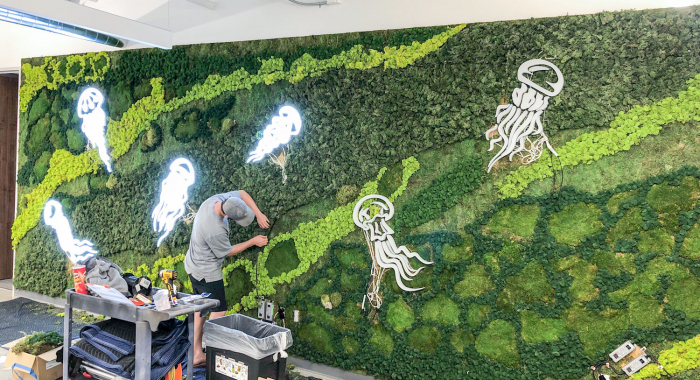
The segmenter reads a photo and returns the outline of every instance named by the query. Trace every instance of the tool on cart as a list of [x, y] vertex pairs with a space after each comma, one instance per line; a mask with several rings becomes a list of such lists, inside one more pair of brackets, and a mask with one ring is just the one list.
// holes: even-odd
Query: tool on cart
[[124, 273], [122, 276], [126, 282], [128, 287], [129, 292], [133, 298], [140, 294], [148, 296], [151, 292], [152, 288], [152, 282], [148, 277], [144, 276], [138, 277], [131, 273]]
[[177, 293], [174, 281], [177, 277], [177, 271], [170, 269], [164, 269], [159, 272], [159, 276], [164, 284], [166, 284], [170, 300], [173, 304], [177, 304]]

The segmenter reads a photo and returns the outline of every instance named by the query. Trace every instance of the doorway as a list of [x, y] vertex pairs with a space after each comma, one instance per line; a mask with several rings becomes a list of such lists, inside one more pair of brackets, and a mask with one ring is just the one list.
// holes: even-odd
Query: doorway
[[16, 74], [0, 75], [0, 281], [13, 278], [13, 253], [11, 241], [11, 228], [15, 214], [15, 194], [16, 172], [18, 93], [18, 78]]

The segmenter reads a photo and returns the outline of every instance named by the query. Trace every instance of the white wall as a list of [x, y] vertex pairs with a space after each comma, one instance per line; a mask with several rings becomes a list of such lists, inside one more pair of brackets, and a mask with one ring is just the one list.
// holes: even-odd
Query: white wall
[[[218, 9], [213, 11], [182, 0], [99, 0], [87, 5], [172, 30], [174, 45], [263, 39], [426, 26], [493, 21], [594, 13], [606, 10], [662, 8], [700, 3], [700, 0], [499, 0], [343, 0], [342, 4], [319, 7], [299, 6], [284, 0], [218, 0]], [[105, 46], [6, 23], [0, 23], [0, 72], [19, 69], [21, 58], [105, 50], [111, 50]], [[138, 48], [143, 46], [131, 43], [126, 48]]]

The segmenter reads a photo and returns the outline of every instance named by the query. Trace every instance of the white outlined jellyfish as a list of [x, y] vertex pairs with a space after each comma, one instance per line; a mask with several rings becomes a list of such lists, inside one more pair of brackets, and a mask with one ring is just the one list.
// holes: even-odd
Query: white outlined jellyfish
[[[299, 134], [302, 126], [301, 118], [299, 112], [294, 108], [290, 106], [283, 106], [279, 112], [279, 116], [274, 116], [269, 125], [267, 125], [263, 132], [263, 136], [258, 142], [256, 149], [250, 152], [246, 163], [261, 161], [267, 154], [273, 163], [281, 168], [283, 177], [283, 185], [287, 178], [285, 168], [287, 156], [286, 147], [292, 137]], [[275, 156], [272, 152], [281, 145], [282, 147], [282, 152]]]
[[[513, 104], [503, 105], [497, 107], [496, 115], [497, 123], [485, 132], [486, 139], [490, 141], [490, 152], [497, 145], [501, 146], [500, 150], [490, 161], [488, 167], [488, 173], [496, 162], [507, 156], [512, 161], [514, 155], [519, 154], [522, 158], [523, 164], [529, 164], [537, 160], [541, 156], [544, 144], [555, 156], [559, 156], [551, 145], [543, 129], [541, 118], [549, 103], [549, 98], [558, 95], [564, 86], [564, 79], [562, 73], [554, 64], [542, 59], [533, 59], [525, 62], [518, 68], [518, 79], [521, 83], [521, 87], [514, 89], [512, 96]], [[557, 79], [555, 83], [547, 82], [551, 89], [545, 89], [524, 75], [549, 70], [556, 72]], [[536, 137], [533, 142], [531, 136]]]
[[[393, 231], [386, 222], [393, 217], [394, 208], [389, 199], [381, 195], [375, 194], [365, 196], [356, 203], [353, 213], [354, 224], [363, 229], [373, 262], [370, 281], [367, 294], [363, 300], [363, 310], [365, 300], [369, 299], [370, 305], [377, 309], [381, 306], [382, 300], [379, 294], [379, 287], [384, 274], [389, 269], [393, 269], [398, 286], [404, 291], [411, 292], [422, 290], [424, 288], [408, 288], [402, 281], [411, 281], [424, 267], [414, 269], [408, 259], [413, 257], [425, 265], [434, 264], [422, 258], [419, 254], [412, 252], [404, 246], [397, 246], [393, 238]], [[364, 202], [375, 199], [368, 206], [363, 208]]]
[[107, 118], [102, 106], [104, 102], [104, 96], [100, 91], [92, 87], [87, 87], [81, 94], [78, 101], [77, 116], [82, 119], [81, 129], [87, 138], [90, 145], [97, 148], [99, 153], [100, 158], [104, 163], [108, 172], [112, 172], [110, 157], [108, 153], [106, 144], [105, 131], [107, 123]]
[[174, 228], [177, 221], [185, 212], [185, 205], [188, 199], [188, 188], [195, 183], [195, 171], [190, 161], [184, 158], [178, 158], [170, 164], [170, 172], [166, 178], [162, 181], [159, 202], [152, 212], [153, 226], [153, 231], [164, 234], [157, 240], [157, 247], [159, 247], [163, 241]]
[[62, 205], [56, 200], [50, 199], [45, 205], [43, 212], [43, 217], [45, 224], [52, 227], [55, 231], [61, 248], [67, 255], [70, 260], [75, 264], [80, 264], [93, 257], [99, 252], [93, 249], [93, 244], [86, 240], [78, 240], [74, 238], [68, 220], [64, 215], [62, 209]]

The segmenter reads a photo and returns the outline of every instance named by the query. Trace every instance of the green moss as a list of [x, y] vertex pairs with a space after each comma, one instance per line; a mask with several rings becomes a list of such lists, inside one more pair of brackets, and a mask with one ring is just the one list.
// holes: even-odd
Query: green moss
[[678, 186], [672, 186], [666, 182], [655, 185], [651, 188], [647, 195], [647, 201], [650, 206], [659, 212], [659, 225], [671, 233], [677, 233], [680, 228], [678, 221], [678, 212], [691, 210], [697, 204], [700, 197], [700, 180], [693, 177], [685, 177]]
[[49, 140], [48, 142], [51, 126], [49, 117], [47, 116], [41, 119], [31, 127], [26, 145], [28, 153], [32, 156], [36, 157], [46, 152], [46, 150], [49, 146]]
[[333, 325], [335, 329], [342, 333], [350, 333], [356, 331], [357, 325], [355, 321], [349, 317], [345, 316], [338, 316], [334, 318], [334, 323]]
[[454, 349], [459, 353], [463, 353], [466, 347], [474, 343], [475, 339], [473, 335], [469, 332], [461, 329], [458, 329], [450, 334], [450, 342]]
[[472, 248], [474, 243], [471, 235], [468, 235], [460, 245], [452, 246], [447, 244], [443, 245], [442, 256], [446, 261], [451, 262], [457, 262], [469, 259], [473, 256]]
[[646, 328], [653, 328], [660, 324], [665, 318], [663, 311], [663, 307], [654, 297], [636, 294], [631, 297], [628, 301], [629, 305], [629, 309], [630, 325]]
[[390, 167], [384, 174], [378, 183], [377, 193], [384, 196], [388, 197], [401, 185], [402, 181], [402, 177], [403, 167], [400, 163], [396, 163]]
[[314, 323], [321, 325], [325, 325], [331, 327], [335, 325], [334, 317], [323, 307], [320, 305], [309, 305], [307, 311], [308, 315], [314, 318]]
[[629, 318], [625, 310], [606, 309], [599, 313], [589, 311], [577, 306], [567, 311], [566, 318], [566, 323], [569, 328], [577, 333], [584, 347], [584, 354], [591, 356], [599, 354], [618, 333], [627, 329], [629, 322]]
[[640, 252], [658, 252], [667, 255], [671, 254], [674, 244], [674, 237], [662, 228], [655, 228], [650, 230], [640, 232], [641, 237], [638, 243], [638, 248]]
[[42, 91], [38, 97], [34, 100], [28, 114], [27, 125], [31, 125], [39, 119], [44, 117], [51, 107], [51, 103], [48, 98], [46, 91]]
[[478, 326], [489, 313], [491, 311], [491, 307], [487, 305], [482, 305], [473, 303], [469, 305], [467, 316], [467, 320], [469, 325], [473, 327]]
[[539, 216], [540, 210], [538, 205], [514, 205], [500, 210], [491, 218], [485, 227], [485, 231], [505, 237], [508, 237], [516, 241], [522, 238], [528, 238], [533, 235], [536, 222]]
[[393, 328], [396, 332], [401, 333], [406, 330], [410, 329], [415, 319], [414, 312], [406, 302], [401, 297], [396, 301], [390, 304], [389, 304], [386, 317], [387, 321]]
[[43, 180], [47, 173], [49, 168], [49, 164], [52, 154], [48, 151], [44, 151], [36, 161], [33, 168], [33, 172], [36, 178], [39, 182]]
[[61, 149], [65, 150], [68, 148], [68, 144], [66, 135], [62, 133], [58, 132], [53, 132], [49, 138], [49, 140], [55, 149]]
[[342, 297], [341, 293], [337, 292], [335, 292], [330, 294], [330, 301], [334, 308], [335, 307], [339, 307], [342, 302]]
[[566, 333], [566, 324], [564, 320], [551, 318], [543, 318], [537, 313], [530, 311], [522, 311], [520, 314], [521, 318], [522, 328], [521, 334], [524, 341], [530, 343], [536, 343], [556, 340], [564, 334]]
[[120, 119], [122, 114], [134, 103], [130, 89], [123, 82], [119, 82], [116, 86], [111, 86], [107, 98], [109, 113], [109, 117], [116, 120]]
[[641, 210], [637, 207], [628, 210], [618, 221], [613, 228], [611, 228], [608, 234], [608, 241], [614, 245], [617, 240], [622, 239], [633, 239], [635, 233], [642, 231], [642, 221]]
[[489, 290], [493, 289], [494, 285], [490, 278], [486, 272], [484, 266], [480, 265], [471, 265], [464, 271], [464, 279], [455, 285], [454, 292], [460, 296], [465, 298], [478, 296]]
[[70, 129], [66, 131], [66, 134], [69, 148], [72, 153], [79, 153], [84, 151], [87, 142], [84, 136], [80, 131], [74, 129]]
[[434, 326], [421, 326], [411, 332], [408, 336], [409, 345], [415, 349], [425, 353], [431, 353], [436, 350], [442, 337], [439, 331]]
[[579, 202], [565, 207], [562, 211], [552, 214], [549, 219], [550, 231], [557, 241], [564, 244], [573, 245], [578, 245], [583, 237], [599, 232], [603, 227], [600, 217], [601, 211], [596, 205]]
[[551, 285], [547, 282], [545, 270], [540, 263], [533, 261], [526, 265], [520, 275], [513, 276], [508, 279], [505, 287], [497, 299], [497, 304], [499, 309], [510, 310], [516, 302], [530, 304], [539, 301], [543, 301], [547, 303], [553, 302], [554, 291]]
[[251, 281], [250, 276], [243, 268], [236, 268], [229, 273], [226, 279], [227, 284], [226, 289], [226, 297], [228, 305], [231, 306], [239, 303], [242, 298], [253, 290], [253, 284]]
[[336, 194], [335, 198], [338, 205], [344, 205], [357, 198], [360, 192], [360, 188], [356, 185], [352, 184], [353, 185], [344, 185], [339, 188]]
[[612, 251], [597, 250], [592, 257], [591, 262], [593, 264], [599, 269], [604, 269], [616, 275], [620, 274], [623, 269], [631, 273], [636, 273], [636, 268], [634, 264], [634, 255], [630, 254], [610, 252]]
[[380, 353], [387, 356], [391, 355], [394, 347], [394, 342], [392, 338], [390, 333], [380, 326], [375, 326], [369, 329], [371, 334], [370, 342], [371, 346]]
[[659, 287], [659, 275], [669, 275], [672, 284], [685, 278], [688, 276], [687, 269], [666, 260], [665, 257], [659, 257], [652, 260], [647, 264], [644, 272], [637, 274], [631, 282], [621, 289], [608, 294], [610, 299], [617, 302], [627, 299], [636, 294], [643, 294], [649, 296], [653, 296]]
[[330, 285], [330, 280], [326, 278], [320, 278], [316, 283], [308, 292], [310, 296], [319, 298], [326, 293]]
[[340, 280], [341, 290], [346, 291], [356, 290], [358, 287], [362, 286], [363, 282], [359, 274], [349, 274], [346, 272], [342, 272], [340, 276]]
[[345, 311], [345, 315], [349, 318], [354, 321], [359, 321], [363, 319], [361, 312], [361, 306], [355, 302], [349, 301], [345, 303], [344, 307]]
[[569, 289], [569, 291], [573, 299], [578, 302], [586, 302], [598, 297], [598, 293], [593, 283], [595, 279], [597, 271], [597, 268], [584, 260], [577, 256], [573, 256], [562, 259], [558, 262], [558, 270], [563, 270], [573, 277], [574, 279]]
[[334, 351], [332, 345], [330, 332], [324, 328], [312, 322], [311, 324], [305, 325], [299, 330], [298, 336], [302, 339], [308, 342], [318, 351], [329, 353]]
[[457, 303], [443, 294], [440, 294], [426, 303], [421, 311], [421, 316], [424, 320], [431, 321], [442, 324], [448, 324], [459, 325], [459, 320], [460, 308]]
[[680, 251], [680, 255], [687, 258], [694, 260], [700, 260], [700, 223], [696, 223], [687, 233], [683, 241]]
[[350, 337], [343, 337], [341, 341], [341, 344], [346, 354], [353, 354], [357, 352], [359, 348], [359, 343], [354, 339]]
[[289, 239], [276, 245], [271, 249], [268, 257], [265, 263], [265, 267], [268, 271], [268, 276], [272, 278], [277, 277], [292, 270], [297, 268], [300, 262], [297, 251], [294, 239]]
[[519, 364], [520, 358], [517, 346], [515, 330], [511, 323], [500, 319], [491, 322], [477, 337], [475, 343], [476, 350], [481, 354], [486, 356], [493, 360], [507, 365], [516, 366]]
[[612, 215], [616, 214], [619, 210], [620, 205], [624, 202], [634, 197], [638, 194], [636, 190], [632, 190], [620, 193], [619, 193], [612, 196], [608, 201], [606, 205], [608, 210]]
[[95, 190], [99, 190], [104, 189], [108, 180], [108, 176], [104, 175], [92, 175], [94, 176], [90, 176], [89, 185], [90, 189]]
[[355, 247], [357, 248], [341, 249], [337, 249], [333, 252], [335, 252], [342, 266], [346, 268], [352, 268], [365, 269], [367, 266], [368, 254], [366, 248], [362, 247]]
[[180, 141], [186, 142], [193, 138], [196, 134], [198, 130], [197, 112], [193, 112], [186, 116], [174, 127], [173, 131], [173, 135]]
[[76, 197], [89, 194], [89, 185], [88, 183], [90, 175], [84, 175], [72, 181], [65, 183], [58, 187], [55, 193], [61, 193], [69, 195]]
[[672, 282], [666, 293], [666, 297], [670, 305], [679, 310], [684, 311], [689, 318], [700, 318], [700, 297], [697, 296], [700, 294], [700, 279], [694, 276], [690, 275], [688, 277], [681, 280]]

